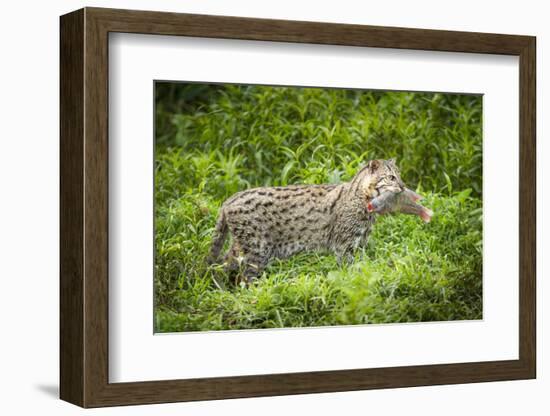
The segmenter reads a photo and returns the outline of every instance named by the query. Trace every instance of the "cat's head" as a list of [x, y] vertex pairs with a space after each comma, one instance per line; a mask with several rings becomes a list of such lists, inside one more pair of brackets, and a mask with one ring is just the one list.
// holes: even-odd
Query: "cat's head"
[[400, 192], [405, 189], [405, 185], [401, 179], [400, 172], [396, 164], [395, 159], [383, 160], [370, 160], [365, 167], [358, 172], [352, 182], [360, 191], [366, 199], [372, 199], [387, 191], [394, 192]]

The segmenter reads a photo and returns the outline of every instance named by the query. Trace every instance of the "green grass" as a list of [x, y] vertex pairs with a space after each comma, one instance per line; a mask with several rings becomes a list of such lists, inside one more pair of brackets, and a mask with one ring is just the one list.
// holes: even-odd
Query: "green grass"
[[[479, 96], [268, 87], [218, 86], [165, 83], [156, 86], [155, 246], [155, 323], [158, 332], [337, 325], [375, 323], [480, 319], [482, 314], [481, 127], [481, 100]], [[357, 253], [353, 263], [341, 267], [332, 255], [304, 253], [283, 261], [273, 261], [260, 278], [249, 288], [233, 287], [219, 268], [207, 266], [205, 262], [218, 209], [227, 197], [240, 190], [256, 186], [298, 183], [336, 183], [349, 180], [368, 159], [396, 157], [405, 182], [426, 196], [425, 204], [436, 212], [432, 222], [424, 225], [418, 218], [404, 215], [379, 217], [367, 248]]]

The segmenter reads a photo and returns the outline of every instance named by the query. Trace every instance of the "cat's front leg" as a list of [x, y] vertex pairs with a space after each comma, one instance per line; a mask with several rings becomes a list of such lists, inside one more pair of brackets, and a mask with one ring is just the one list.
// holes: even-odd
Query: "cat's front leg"
[[340, 267], [348, 265], [353, 263], [354, 260], [353, 247], [347, 247], [340, 250], [339, 249], [336, 253], [335, 252], [337, 261]]

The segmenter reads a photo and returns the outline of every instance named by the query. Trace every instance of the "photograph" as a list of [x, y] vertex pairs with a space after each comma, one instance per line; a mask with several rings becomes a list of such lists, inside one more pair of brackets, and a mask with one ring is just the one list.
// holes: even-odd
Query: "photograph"
[[391, 91], [314, 87], [251, 85], [154, 81], [154, 204], [155, 260], [154, 265], [155, 333], [459, 321], [483, 319], [482, 146], [482, 95], [433, 92]]

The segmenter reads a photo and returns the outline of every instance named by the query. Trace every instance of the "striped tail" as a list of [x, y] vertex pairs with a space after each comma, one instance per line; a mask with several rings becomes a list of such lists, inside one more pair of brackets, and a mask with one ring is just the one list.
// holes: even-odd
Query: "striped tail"
[[222, 249], [227, 236], [228, 229], [225, 216], [224, 209], [222, 208], [219, 215], [216, 225], [212, 242], [209, 255], [207, 260], [209, 264], [217, 263], [215, 262], [220, 258], [220, 253]]

